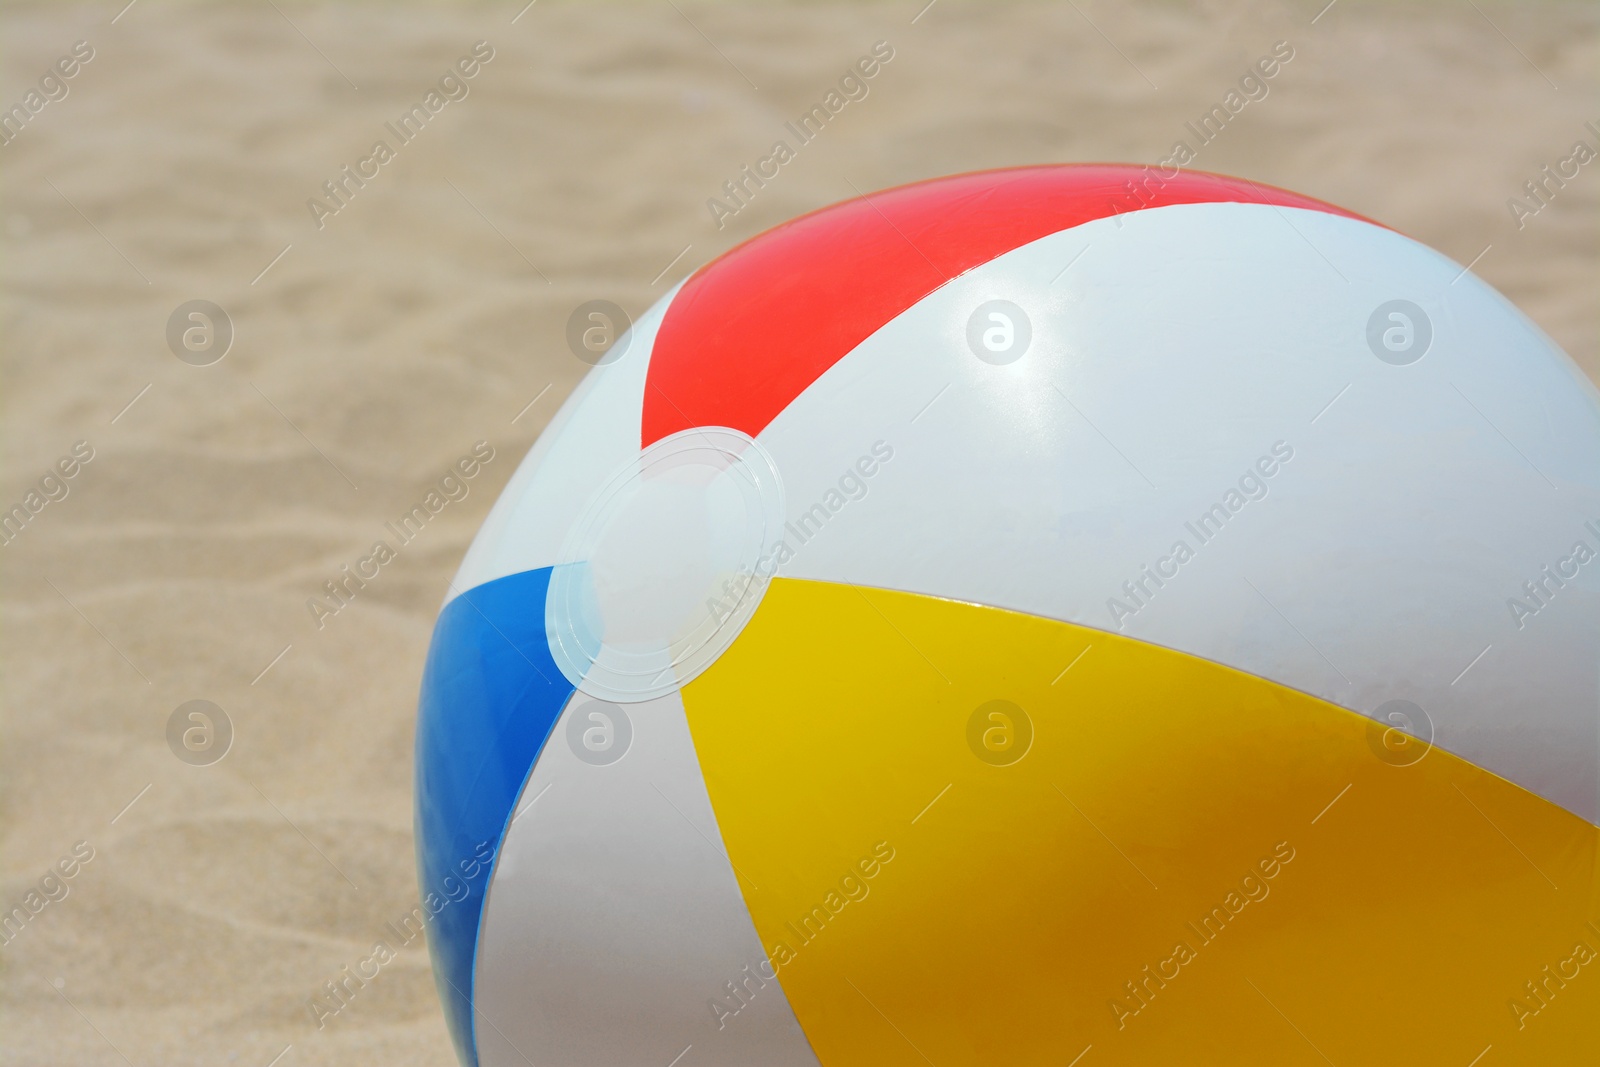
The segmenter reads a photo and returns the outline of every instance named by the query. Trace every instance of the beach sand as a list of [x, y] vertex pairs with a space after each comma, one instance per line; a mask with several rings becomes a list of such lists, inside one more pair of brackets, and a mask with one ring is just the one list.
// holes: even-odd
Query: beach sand
[[[1355, 209], [1432, 245], [1495, 284], [1595, 376], [1598, 372], [1596, 227], [1600, 164], [1585, 169], [1519, 229], [1505, 203], [1600, 119], [1600, 10], [1589, 4], [1372, 4], [1274, 3], [979, 5], [948, 0], [877, 5], [628, 6], [466, 5], [172, 4], [4, 6], [0, 106], [16, 104], [80, 40], [94, 55], [0, 153], [3, 178], [4, 507], [20, 501], [81, 440], [94, 456], [1, 552], [5, 684], [0, 898], [9, 910], [82, 841], [94, 854], [1, 950], [0, 1060], [7, 1064], [447, 1064], [453, 1062], [420, 938], [319, 1029], [306, 1003], [416, 904], [411, 828], [412, 734], [419, 675], [435, 612], [469, 540], [513, 468], [586, 368], [565, 348], [565, 320], [579, 302], [610, 298], [636, 315], [719, 251], [788, 217], [861, 192], [951, 172], [1045, 161], [1155, 161], [1278, 40], [1295, 56], [1193, 164], [1287, 187]], [[720, 229], [705, 204], [880, 39], [895, 57], [833, 123]], [[480, 439], [496, 458], [345, 610], [317, 625], [305, 606]], [[315, 219], [307, 204], [480, 40], [494, 51], [469, 86], [334, 213]], [[223, 307], [236, 335], [220, 363], [193, 367], [167, 349], [168, 316], [190, 299]], [[224, 708], [236, 736], [220, 763], [186, 766], [165, 740], [173, 709], [199, 698]]]

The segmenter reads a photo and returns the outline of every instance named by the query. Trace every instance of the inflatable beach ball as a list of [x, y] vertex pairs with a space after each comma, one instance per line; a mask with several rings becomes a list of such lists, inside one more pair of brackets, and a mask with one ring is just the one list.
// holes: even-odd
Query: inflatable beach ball
[[470, 550], [439, 617], [425, 672], [417, 740], [417, 833], [437, 984], [464, 1064], [824, 1065], [1575, 1064], [1600, 1061], [1600, 408], [1594, 388], [1530, 321], [1466, 269], [1397, 232], [1319, 201], [1227, 177], [1112, 166], [1059, 166], [963, 175], [880, 192], [799, 217], [702, 266], [607, 348], [513, 477]]

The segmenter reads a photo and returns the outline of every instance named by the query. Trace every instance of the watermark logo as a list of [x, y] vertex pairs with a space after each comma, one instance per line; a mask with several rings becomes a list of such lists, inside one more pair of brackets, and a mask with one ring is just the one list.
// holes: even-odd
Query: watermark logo
[[569, 348], [578, 359], [591, 366], [601, 366], [616, 362], [626, 353], [631, 339], [631, 319], [621, 307], [611, 301], [596, 299], [580, 304], [569, 316], [566, 327], [566, 339]]
[[234, 332], [230, 316], [218, 305], [208, 300], [194, 299], [179, 305], [170, 315], [166, 325], [166, 339], [169, 349], [180, 360], [192, 366], [202, 367], [218, 363], [231, 348]]
[[[1586, 940], [1577, 940], [1567, 957], [1560, 959], [1553, 965], [1544, 965], [1537, 976], [1523, 983], [1523, 991], [1508, 1000], [1508, 1008], [1517, 1024], [1518, 1031], [1525, 1029], [1529, 1019], [1536, 1017], [1565, 989], [1570, 982], [1579, 978], [1584, 968], [1596, 960], [1598, 954]], [[1586, 924], [1588, 933], [1600, 935], [1600, 927], [1591, 921]]]
[[351, 605], [368, 584], [378, 578], [385, 567], [399, 557], [399, 551], [418, 538], [431, 520], [452, 503], [458, 503], [470, 495], [470, 482], [495, 456], [495, 450], [489, 442], [481, 440], [474, 444], [470, 453], [459, 458], [413, 507], [398, 519], [384, 524], [386, 532], [394, 537], [394, 545], [387, 538], [376, 540], [367, 554], [358, 558], [354, 564], [341, 564], [338, 575], [323, 582], [322, 593], [306, 598], [307, 610], [318, 631], [324, 629], [328, 618], [335, 616]]
[[1592, 121], [1585, 123], [1585, 129], [1594, 139], [1593, 145], [1581, 140], [1575, 141], [1568, 155], [1561, 159], [1553, 166], [1544, 164], [1538, 175], [1523, 184], [1525, 198], [1515, 197], [1507, 198], [1506, 206], [1519, 231], [1526, 228], [1528, 219], [1538, 214], [1551, 203], [1568, 182], [1578, 177], [1582, 168], [1600, 156], [1600, 126]]
[[870, 92], [869, 82], [895, 57], [894, 47], [882, 39], [873, 45], [870, 55], [861, 56], [838, 80], [837, 85], [796, 120], [784, 123], [785, 132], [794, 138], [794, 146], [785, 138], [774, 141], [769, 153], [752, 164], [744, 164], [733, 178], [723, 183], [720, 197], [707, 198], [706, 205], [711, 220], [720, 231], [728, 220], [748, 207], [758, 192], [778, 176], [782, 168], [797, 158], [798, 151], [813, 140], [852, 103], [864, 100]]
[[738, 1015], [768, 983], [775, 980], [780, 969], [789, 966], [803, 949], [823, 934], [831, 923], [835, 923], [850, 904], [864, 901], [871, 892], [870, 883], [898, 854], [887, 840], [880, 840], [837, 879], [808, 911], [796, 919], [785, 923], [782, 935], [772, 941], [766, 957], [752, 966], [747, 964], [723, 986], [716, 996], [709, 999], [708, 1005], [719, 1031], [727, 1028], [728, 1020]]
[[1405, 767], [1419, 763], [1431, 748], [1434, 736], [1434, 727], [1430, 717], [1420, 706], [1408, 700], [1396, 699], [1380, 705], [1373, 713], [1366, 732], [1367, 745], [1381, 761], [1392, 766]]
[[[1122, 213], [1158, 204], [1164, 186], [1192, 166], [1201, 151], [1220, 136], [1224, 129], [1243, 112], [1249, 104], [1265, 100], [1271, 91], [1270, 83], [1296, 55], [1293, 46], [1285, 39], [1275, 43], [1271, 52], [1263, 55], [1238, 78], [1236, 88], [1231, 88], [1197, 120], [1184, 122], [1184, 137], [1175, 141], [1169, 154], [1154, 164], [1145, 166], [1138, 177], [1124, 182], [1123, 190], [1108, 203], [1119, 229], [1122, 224]], [[1192, 147], [1187, 138], [1191, 136], [1195, 139]]]
[[1143, 566], [1135, 576], [1122, 584], [1121, 595], [1108, 598], [1107, 607], [1112, 625], [1120, 632], [1128, 619], [1138, 614], [1152, 602], [1158, 592], [1181, 573], [1181, 568], [1196, 557], [1198, 551], [1217, 537], [1231, 520], [1250, 503], [1266, 499], [1270, 493], [1269, 480], [1281, 471], [1295, 455], [1294, 447], [1281, 440], [1274, 443], [1269, 452], [1262, 455], [1208, 508], [1183, 526], [1187, 535], [1176, 539], [1168, 553]]
[[739, 612], [747, 597], [761, 595], [766, 581], [776, 575], [778, 568], [787, 563], [851, 502], [865, 498], [870, 490], [869, 481], [894, 457], [894, 448], [885, 441], [878, 440], [850, 466], [846, 468], [829, 488], [809, 507], [798, 512], [795, 519], [784, 524], [781, 538], [757, 561], [753, 571], [741, 571], [727, 576], [706, 600], [706, 609], [719, 627]]
[[[1596, 550], [1586, 539], [1580, 538], [1575, 541], [1569, 553], [1542, 567], [1534, 577], [1524, 582], [1519, 596], [1507, 597], [1507, 605], [1513, 622], [1518, 630], [1525, 629], [1528, 619], [1540, 613], [1571, 583], [1578, 578], [1583, 567], [1597, 558]], [[1592, 520], [1585, 522], [1584, 530], [1600, 544], [1600, 524]]]
[[1250, 904], [1263, 902], [1271, 893], [1271, 882], [1296, 856], [1296, 850], [1288, 841], [1279, 841], [1269, 855], [1262, 858], [1242, 876], [1226, 895], [1196, 922], [1190, 920], [1168, 955], [1152, 965], [1146, 964], [1135, 977], [1124, 982], [1122, 990], [1108, 1000], [1109, 1009], [1119, 1031], [1126, 1029], [1128, 1020], [1142, 1013], [1162, 990], [1196, 960], [1205, 947], [1217, 940]]
[[86, 841], [80, 840], [74, 844], [70, 853], [61, 857], [35, 884], [29, 886], [19, 902], [12, 904], [9, 910], [0, 911], [0, 942], [9, 945], [33, 919], [49, 906], [65, 899], [71, 892], [70, 882], [96, 855], [94, 847]]
[[69, 54], [63, 55], [39, 78], [36, 88], [30, 88], [23, 96], [20, 102], [0, 113], [0, 145], [7, 145], [17, 138], [25, 127], [51, 103], [65, 99], [70, 91], [69, 81], [79, 74], [82, 68], [95, 58], [95, 50], [85, 39], [73, 44]]
[[446, 70], [434, 85], [395, 120], [384, 124], [385, 131], [395, 142], [392, 147], [387, 139], [376, 139], [367, 155], [359, 158], [354, 165], [347, 164], [322, 185], [321, 196], [308, 197], [306, 204], [312, 221], [318, 230], [325, 229], [327, 219], [342, 212], [380, 171], [396, 158], [399, 150], [419, 136], [424, 128], [450, 104], [464, 100], [470, 94], [470, 83], [495, 56], [495, 50], [486, 40], [480, 40], [473, 45], [470, 52]]
[[221, 760], [230, 750], [234, 732], [231, 719], [221, 707], [209, 700], [197, 699], [180, 704], [169, 716], [166, 727], [166, 739], [170, 750], [183, 762], [192, 766], [209, 766]]
[[1034, 730], [1031, 719], [1023, 709], [1015, 703], [1004, 700], [992, 700], [975, 709], [968, 720], [966, 730], [968, 747], [980, 760], [994, 766], [1008, 766], [1018, 762], [1027, 755], [1033, 742]]
[[622, 707], [606, 701], [592, 700], [574, 708], [567, 721], [566, 734], [568, 746], [578, 759], [593, 766], [605, 766], [616, 762], [623, 757], [631, 746], [633, 731], [631, 721]]
[[10, 545], [47, 505], [66, 499], [71, 490], [70, 481], [95, 457], [95, 450], [87, 440], [80, 440], [73, 445], [70, 453], [59, 458], [53, 468], [48, 469], [35, 485], [29, 488], [20, 502], [0, 510], [0, 545]]
[[966, 334], [969, 347], [979, 359], [992, 365], [1005, 365], [1020, 359], [1026, 352], [1031, 342], [1031, 322], [1021, 308], [1011, 301], [997, 299], [984, 302], [974, 310], [968, 320]]
[[1371, 313], [1366, 326], [1366, 338], [1369, 349], [1381, 360], [1392, 365], [1401, 366], [1412, 364], [1424, 357], [1430, 348], [1433, 335], [1431, 320], [1420, 306], [1410, 300], [1396, 299], [1380, 305]]
[[443, 893], [428, 891], [409, 911], [385, 924], [381, 936], [375, 939], [370, 953], [351, 964], [345, 964], [307, 1000], [306, 1007], [318, 1030], [325, 1029], [328, 1020], [341, 1014], [399, 953], [425, 934], [429, 926], [451, 904], [466, 900], [473, 894], [473, 882], [488, 871], [497, 850], [488, 842], [483, 840], [476, 845], [471, 856], [460, 859], [455, 868], [461, 875], [445, 874], [437, 886]]

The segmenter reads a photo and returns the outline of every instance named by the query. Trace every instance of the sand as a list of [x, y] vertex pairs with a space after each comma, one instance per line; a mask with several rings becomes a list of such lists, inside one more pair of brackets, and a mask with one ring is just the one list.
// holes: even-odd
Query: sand
[[[446, 583], [500, 486], [585, 369], [562, 340], [567, 313], [586, 299], [613, 299], [635, 314], [718, 251], [787, 217], [853, 194], [944, 173], [1036, 161], [1156, 160], [1278, 40], [1295, 56], [1195, 163], [1323, 197], [1385, 222], [1475, 268], [1597, 374], [1597, 163], [1518, 229], [1506, 202], [1599, 120], [1600, 10], [1584, 4], [1366, 4], [1272, 3], [986, 5], [917, 1], [877, 6], [641, 6], [493, 5], [192, 5], [113, 1], [4, 7], [0, 108], [17, 103], [81, 39], [94, 54], [0, 153], [3, 177], [4, 507], [20, 501], [82, 440], [94, 456], [0, 553], [4, 582], [4, 777], [0, 901], [20, 904], [58, 862], [75, 872], [4, 947], [0, 1061], [9, 1064], [450, 1064], [424, 948], [415, 943], [319, 1030], [306, 1001], [415, 904], [410, 812], [412, 723], [423, 654]], [[880, 39], [895, 56], [835, 123], [719, 229], [705, 203]], [[480, 439], [497, 453], [481, 475], [345, 609], [317, 627], [305, 605]], [[455, 99], [335, 212], [306, 206], [480, 40], [494, 51]], [[236, 335], [221, 362], [193, 367], [168, 351], [166, 323], [178, 305], [199, 298], [223, 307]], [[199, 698], [224, 708], [236, 736], [223, 760], [186, 766], [165, 740], [173, 709]]]

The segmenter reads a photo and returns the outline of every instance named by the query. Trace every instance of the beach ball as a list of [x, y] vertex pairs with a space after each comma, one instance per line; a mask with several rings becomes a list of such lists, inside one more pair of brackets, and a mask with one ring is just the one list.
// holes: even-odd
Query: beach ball
[[627, 328], [590, 308], [575, 323], [590, 370], [509, 481], [451, 584], [426, 663], [417, 736], [417, 840], [437, 985], [463, 1063], [489, 1065], [802, 1065], [1571, 1064], [1600, 1062], [1600, 408], [1594, 387], [1540, 330], [1468, 269], [1376, 221], [1256, 182], [1156, 167], [1040, 166], [947, 177], [863, 196], [790, 221], [703, 265]]

